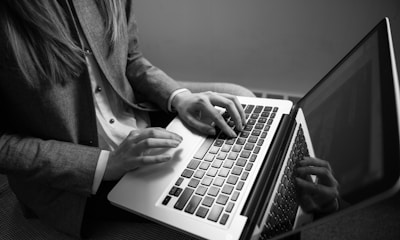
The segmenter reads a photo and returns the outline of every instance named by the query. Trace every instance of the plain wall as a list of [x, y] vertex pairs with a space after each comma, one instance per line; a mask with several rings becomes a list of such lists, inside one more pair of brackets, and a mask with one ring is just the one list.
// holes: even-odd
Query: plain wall
[[337, 0], [333, 1], [315, 0], [150, 0], [135, 0], [135, 10], [140, 32], [141, 50], [150, 61], [176, 79], [190, 81], [222, 81], [238, 83], [254, 90], [295, 94], [303, 94], [319, 80], [370, 30], [386, 15], [391, 21], [398, 63], [400, 59], [400, 0]]

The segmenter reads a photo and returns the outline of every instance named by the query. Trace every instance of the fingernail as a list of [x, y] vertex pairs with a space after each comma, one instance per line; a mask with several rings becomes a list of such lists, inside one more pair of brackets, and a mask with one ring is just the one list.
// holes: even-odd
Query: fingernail
[[210, 129], [206, 132], [210, 135], [215, 135], [216, 133], [215, 129]]

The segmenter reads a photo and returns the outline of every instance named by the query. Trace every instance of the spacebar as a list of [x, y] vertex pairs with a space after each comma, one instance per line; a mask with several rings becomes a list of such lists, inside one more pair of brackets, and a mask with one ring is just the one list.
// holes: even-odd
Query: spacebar
[[207, 137], [206, 139], [201, 146], [197, 152], [194, 156], [194, 158], [199, 159], [203, 159], [203, 158], [207, 152], [208, 150], [211, 146], [214, 140], [214, 138], [212, 137]]

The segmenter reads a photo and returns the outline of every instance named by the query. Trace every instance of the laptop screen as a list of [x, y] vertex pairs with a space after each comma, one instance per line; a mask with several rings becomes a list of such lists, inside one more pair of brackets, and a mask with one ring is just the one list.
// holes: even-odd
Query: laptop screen
[[387, 18], [375, 28], [332, 70], [304, 97], [300, 101], [298, 105], [303, 110], [310, 133], [313, 146], [316, 157], [328, 161], [331, 166], [333, 174], [339, 184], [339, 192], [341, 200], [348, 206], [356, 205], [391, 189], [397, 184], [399, 176], [399, 146], [398, 105], [396, 70], [393, 62]]

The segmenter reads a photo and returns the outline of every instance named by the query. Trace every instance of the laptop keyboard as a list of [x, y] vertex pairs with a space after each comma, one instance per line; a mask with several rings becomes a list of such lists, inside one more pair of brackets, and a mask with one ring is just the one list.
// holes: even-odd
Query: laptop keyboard
[[[174, 198], [178, 199], [173, 206], [174, 209], [224, 225], [226, 224], [239, 197], [259, 152], [262, 145], [275, 118], [278, 108], [269, 106], [246, 105], [242, 105], [245, 111], [246, 117], [246, 124], [243, 131], [238, 132], [238, 137], [234, 138], [230, 138], [221, 132], [215, 136], [209, 136], [204, 142], [183, 171], [181, 175], [162, 202], [165, 206]], [[222, 116], [234, 130], [234, 123], [226, 111]]]
[[280, 180], [280, 184], [272, 204], [270, 212], [265, 223], [263, 232], [260, 239], [269, 239], [279, 234], [292, 230], [295, 222], [297, 211], [299, 206], [296, 197], [295, 177], [293, 173], [297, 162], [303, 159], [304, 157], [309, 156], [308, 148], [306, 143], [302, 126], [300, 125], [294, 142], [292, 146], [292, 150], [282, 177]]

